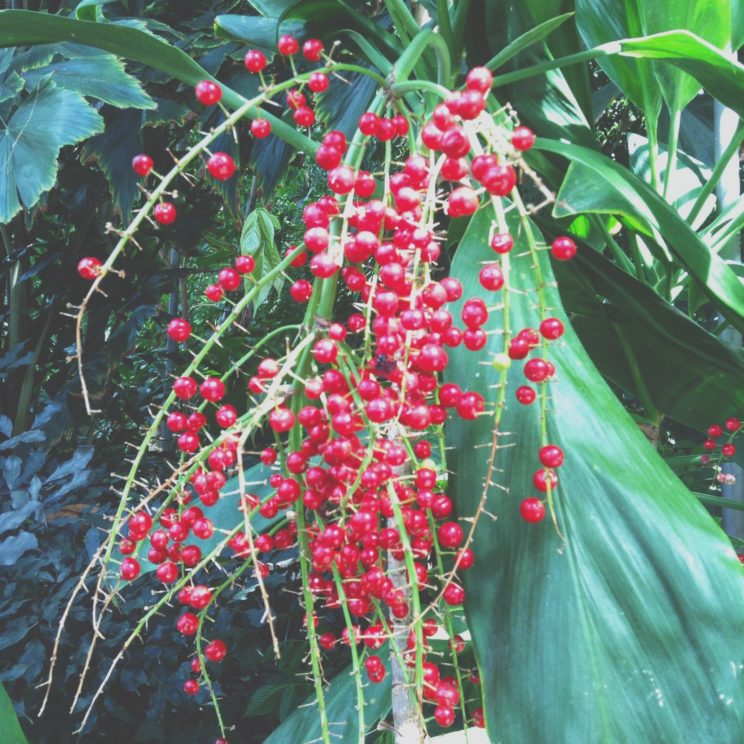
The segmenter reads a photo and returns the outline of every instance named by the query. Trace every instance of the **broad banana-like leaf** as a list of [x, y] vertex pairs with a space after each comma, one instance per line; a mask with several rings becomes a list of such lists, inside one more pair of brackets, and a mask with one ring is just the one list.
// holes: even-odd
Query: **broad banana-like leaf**
[[[743, 664], [744, 660], [744, 573], [724, 533], [660, 458], [597, 372], [570, 326], [556, 288], [547, 251], [541, 251], [536, 263], [526, 247], [525, 232], [513, 212], [509, 227], [516, 240], [509, 267], [509, 322], [513, 331], [539, 324], [538, 298], [541, 290], [549, 313], [566, 323], [566, 334], [542, 353], [556, 366], [555, 378], [547, 383], [545, 439], [541, 438], [540, 403], [522, 407], [515, 399], [515, 388], [526, 382], [521, 361], [509, 368], [492, 472], [488, 465], [500, 373], [488, 363], [503, 348], [504, 307], [478, 284], [480, 264], [495, 259], [487, 244], [492, 215], [485, 209], [475, 215], [456, 253], [451, 272], [464, 283], [463, 298], [481, 296], [492, 308], [487, 346], [477, 354], [456, 348], [451, 354], [449, 380], [485, 395], [491, 411], [474, 421], [450, 420], [447, 425], [452, 495], [461, 518], [475, 514], [486, 482], [485, 510], [477, 525], [473, 547], [477, 564], [465, 574], [466, 610], [483, 687], [487, 726], [491, 741], [565, 744], [611, 742], [663, 742], [687, 744], [744, 740]], [[549, 516], [539, 524], [528, 524], [520, 518], [520, 501], [534, 495], [533, 474], [541, 467], [537, 451], [546, 440], [561, 447], [566, 455], [552, 496], [556, 525]], [[535, 280], [535, 265], [542, 271], [542, 285]]]

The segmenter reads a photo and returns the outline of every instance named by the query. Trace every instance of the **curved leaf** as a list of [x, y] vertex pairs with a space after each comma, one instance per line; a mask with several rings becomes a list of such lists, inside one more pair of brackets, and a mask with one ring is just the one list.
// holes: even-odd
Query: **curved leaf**
[[36, 85], [45, 76], [52, 75], [54, 83], [59, 87], [74, 91], [86, 96], [96, 98], [119, 108], [154, 109], [156, 105], [137, 80], [126, 72], [122, 63], [112, 55], [99, 55], [92, 57], [60, 61], [25, 73], [24, 77], [28, 85]]
[[21, 728], [11, 702], [3, 686], [0, 683], [0, 740], [5, 744], [29, 744]]
[[[699, 281], [710, 298], [716, 301], [724, 314], [740, 330], [744, 329], [744, 284], [721, 258], [712, 252], [684, 220], [652, 189], [620, 165], [594, 150], [562, 142], [540, 139], [535, 147], [562, 156], [582, 166], [582, 179], [566, 178], [556, 200], [555, 217], [589, 211], [621, 213], [630, 218], [661, 246], [666, 245], [687, 271]], [[607, 198], [613, 200], [609, 209], [605, 202]]]
[[[546, 251], [539, 252], [543, 292], [550, 313], [567, 323], [565, 336], [550, 346], [546, 356], [556, 364], [556, 378], [548, 384], [547, 440], [562, 447], [566, 458], [553, 499], [561, 537], [549, 518], [536, 526], [521, 521], [518, 504], [532, 493], [532, 475], [539, 468], [540, 427], [538, 403], [525, 408], [515, 401], [514, 389], [524, 381], [521, 362], [510, 368], [492, 479], [485, 508], [496, 518], [481, 517], [473, 546], [478, 561], [466, 575], [466, 610], [485, 694], [486, 720], [491, 740], [553, 744], [584, 742], [677, 742], [740, 741], [743, 731], [742, 662], [744, 658], [744, 576], [728, 540], [703, 508], [662, 461], [593, 367], [563, 312]], [[473, 515], [483, 490], [488, 454], [481, 444], [491, 439], [493, 416], [486, 415], [473, 422], [452, 421], [447, 425], [454, 500], [461, 516]], [[502, 347], [503, 312], [493, 311], [488, 323], [489, 343], [479, 355], [459, 349], [452, 351], [449, 379], [482, 394], [493, 403], [499, 374], [484, 362]], [[509, 226], [516, 239], [509, 279], [512, 329], [537, 325], [535, 268], [516, 217]], [[487, 242], [492, 217], [484, 210], [474, 217], [453, 261], [452, 273], [464, 283], [463, 297], [486, 296], [478, 281], [479, 263], [494, 259]]]
[[80, 94], [58, 88], [50, 82], [46, 81], [33, 91], [18, 107], [6, 122], [0, 122], [0, 223], [8, 222], [21, 208], [21, 203], [26, 208], [32, 207], [43, 193], [53, 186], [56, 178], [58, 153], [64, 145], [73, 144], [103, 130], [103, 120]]
[[596, 251], [584, 250], [568, 265], [556, 265], [561, 297], [577, 333], [593, 362], [603, 374], [640, 400], [643, 396], [622, 347], [621, 333], [638, 365], [642, 382], [655, 408], [663, 414], [703, 432], [711, 421], [726, 418], [731, 410], [744, 410], [744, 357], [700, 326], [644, 284], [626, 273]]

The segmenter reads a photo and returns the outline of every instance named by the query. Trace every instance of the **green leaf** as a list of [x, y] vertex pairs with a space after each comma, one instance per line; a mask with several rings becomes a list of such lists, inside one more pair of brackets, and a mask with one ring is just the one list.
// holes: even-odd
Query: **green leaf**
[[[261, 49], [271, 59], [276, 52], [277, 41], [279, 34], [279, 25], [277, 19], [233, 14], [223, 14], [215, 17], [214, 23], [216, 36], [244, 43], [252, 47]], [[282, 25], [281, 32], [300, 36], [304, 28], [304, 23], [289, 22]]]
[[[723, 313], [738, 329], [744, 329], [744, 286], [722, 259], [712, 252], [698, 236], [657, 193], [618, 164], [594, 150], [566, 143], [540, 139], [535, 149], [548, 151], [582, 165], [581, 179], [566, 177], [557, 198], [553, 214], [557, 217], [590, 211], [620, 213], [632, 220], [659, 245], [666, 246], [687, 271], [701, 283], [710, 298], [717, 302]], [[612, 200], [609, 209], [604, 202], [608, 199]]]
[[1, 683], [0, 686], [0, 740], [5, 744], [28, 744], [28, 741], [23, 732], [17, 718], [10, 699]]
[[526, 49], [538, 42], [542, 41], [575, 14], [571, 12], [562, 14], [544, 21], [522, 33], [509, 43], [485, 65], [492, 70], [496, 70], [510, 60]]
[[[539, 465], [540, 430], [539, 403], [526, 407], [515, 402], [515, 387], [524, 383], [521, 362], [510, 368], [495, 457], [486, 503], [487, 514], [480, 519], [472, 546], [478, 562], [465, 574], [466, 610], [483, 687], [490, 740], [553, 744], [557, 742], [698, 742], [739, 740], [744, 718], [741, 672], [744, 584], [741, 567], [725, 535], [656, 453], [590, 362], [563, 311], [546, 251], [541, 251], [537, 262], [543, 275], [542, 291], [550, 313], [566, 322], [565, 336], [550, 345], [547, 354], [558, 370], [548, 387], [546, 440], [562, 447], [566, 457], [553, 498], [560, 536], [549, 517], [537, 526], [520, 520], [519, 503], [533, 493], [532, 478]], [[450, 420], [445, 428], [450, 449], [451, 494], [461, 517], [474, 515], [483, 491], [494, 418], [489, 413], [474, 421]], [[485, 329], [490, 332], [487, 348], [476, 354], [460, 348], [451, 351], [448, 380], [484, 394], [493, 412], [500, 374], [485, 362], [502, 348], [503, 311], [493, 311]], [[509, 227], [516, 240], [509, 276], [511, 328], [537, 327], [535, 266], [513, 211]], [[451, 273], [463, 282], [463, 298], [483, 297], [490, 306], [495, 302], [478, 283], [480, 263], [494, 260], [487, 241], [493, 217], [485, 209], [474, 216], [455, 257]]]
[[[331, 739], [334, 744], [359, 744], [360, 735], [357, 729], [356, 700], [356, 688], [352, 670], [350, 666], [340, 671], [324, 691], [326, 709]], [[322, 735], [316, 697], [313, 695], [305, 701], [264, 740], [264, 744], [286, 744], [321, 740]], [[389, 671], [381, 683], [370, 683], [364, 678], [365, 724], [368, 732], [375, 730], [378, 722], [388, 714], [391, 706], [391, 676]], [[381, 651], [379, 655], [387, 663], [386, 654]]]
[[[276, 220], [267, 210], [261, 207], [256, 207], [248, 216], [243, 225], [240, 242], [242, 255], [252, 255], [256, 262], [255, 270], [251, 274], [252, 279], [246, 281], [252, 283], [254, 279], [258, 280], [271, 271], [282, 261], [274, 239], [275, 231], [278, 227]], [[260, 290], [253, 303], [254, 309], [258, 308], [270, 295], [272, 288], [279, 292], [285, 280], [282, 276], [278, 276], [272, 283], [267, 285]]]
[[[588, 48], [599, 46], [608, 42], [642, 36], [643, 31], [637, 8], [638, 0], [628, 0], [628, 2], [616, 2], [612, 0], [576, 0], [576, 15], [578, 32]], [[654, 129], [660, 112], [662, 98], [650, 64], [646, 61], [614, 56], [600, 58], [598, 62], [602, 69], [624, 94], [650, 118]]]
[[575, 330], [593, 362], [605, 376], [639, 399], [641, 395], [622, 347], [620, 333], [626, 339], [641, 372], [641, 378], [655, 407], [664, 414], [699, 431], [704, 431], [711, 421], [726, 418], [731, 410], [744, 410], [744, 356], [704, 329], [644, 284], [623, 271], [596, 251], [582, 249], [574, 260], [555, 266], [561, 297]]
[[103, 120], [80, 94], [58, 88], [46, 80], [30, 94], [11, 115], [7, 122], [0, 123], [0, 223], [6, 223], [23, 207], [29, 209], [36, 203], [42, 194], [54, 185], [57, 169], [57, 159], [60, 149], [65, 145], [73, 144], [103, 130]]
[[85, 96], [96, 98], [119, 108], [153, 109], [157, 106], [137, 80], [126, 72], [122, 63], [112, 55], [106, 54], [88, 58], [65, 60], [28, 72], [24, 76], [29, 86], [36, 86], [46, 75], [52, 75], [55, 85], [81, 94]]

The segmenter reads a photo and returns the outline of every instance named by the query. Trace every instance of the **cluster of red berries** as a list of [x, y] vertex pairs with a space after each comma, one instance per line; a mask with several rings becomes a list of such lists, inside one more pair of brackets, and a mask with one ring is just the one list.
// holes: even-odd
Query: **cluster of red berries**
[[[283, 514], [283, 527], [251, 537], [238, 530], [227, 543], [236, 559], [249, 559], [251, 542], [260, 556], [298, 544], [297, 509], [309, 518], [302, 538], [308, 546], [309, 588], [315, 599], [314, 627], [322, 622], [321, 613], [337, 613], [344, 605], [354, 621], [338, 638], [328, 630], [318, 635], [320, 647], [329, 652], [339, 643], [361, 645], [366, 673], [371, 682], [383, 681], [386, 667], [376, 652], [389, 640], [386, 617], [403, 624], [412, 617], [412, 599], [443, 601], [445, 613], [464, 604], [465, 592], [457, 576], [474, 565], [475, 557], [444, 488], [445, 474], [433, 460], [433, 443], [449, 415], [471, 420], [486, 412], [483, 395], [441, 380], [451, 349], [460, 346], [477, 353], [487, 344], [488, 304], [478, 297], [464, 300], [457, 321], [449, 306], [462, 298], [463, 286], [455, 277], [431, 278], [444, 236], [433, 228], [438, 186], [452, 182], [443, 210], [452, 218], [474, 215], [484, 198], [509, 196], [516, 183], [519, 154], [534, 145], [534, 134], [524, 126], [514, 129], [501, 152], [473, 152], [474, 136], [468, 125], [485, 111], [493, 77], [486, 68], [475, 68], [467, 75], [465, 91], [452, 93], [424, 125], [420, 137], [428, 153], [413, 153], [380, 184], [373, 173], [346, 165], [347, 140], [341, 131], [326, 132], [315, 157], [331, 192], [303, 208], [303, 250], [291, 245], [292, 268], [307, 267], [320, 281], [338, 275], [360, 307], [344, 321], [322, 325], [310, 349], [314, 367], [302, 389], [304, 405], [281, 397], [271, 398], [267, 423], [279, 443], [261, 452], [262, 463], [272, 468], [270, 496], [262, 500], [250, 493], [241, 494], [241, 508], [271, 519]], [[202, 551], [195, 541], [209, 539], [216, 529], [208, 514], [237, 464], [240, 417], [234, 406], [222, 402], [228, 392], [221, 378], [182, 376], [173, 381], [174, 396], [182, 402], [201, 397], [200, 410], [168, 412], [166, 423], [184, 454], [201, 451], [200, 431], [208, 425], [211, 405], [219, 431], [174, 507], [164, 508], [156, 524], [144, 510], [129, 517], [127, 536], [120, 538], [122, 580], [134, 580], [142, 570], [135, 555], [146, 548], [158, 579], [168, 586], [201, 562]], [[434, 717], [441, 727], [453, 724], [463, 690], [432, 658], [428, 641], [440, 628], [429, 612], [422, 622], [424, 649], [418, 648], [412, 628], [403, 655], [409, 667], [423, 654], [423, 698], [434, 705]], [[547, 317], [535, 328], [523, 328], [511, 339], [505, 361], [523, 360], [526, 382], [537, 385], [550, 381], [556, 371], [550, 361], [529, 353], [561, 337], [565, 328], [558, 318]], [[177, 593], [183, 609], [176, 627], [183, 636], [195, 636], [214, 597], [209, 586], [192, 582]], [[238, 290], [256, 265], [250, 256], [238, 256], [204, 292], [213, 303]], [[401, 114], [383, 116], [371, 111], [360, 116], [360, 133], [384, 142], [408, 134], [409, 120]], [[564, 456], [558, 445], [544, 444], [532, 484], [540, 494], [555, 490]], [[281, 359], [262, 358], [248, 381], [248, 392], [263, 402], [271, 382], [286, 371]], [[286, 101], [298, 125], [310, 127], [316, 119], [301, 88], [288, 91]], [[232, 178], [236, 165], [227, 153], [211, 153], [206, 167], [213, 179]], [[481, 268], [480, 285], [496, 293], [506, 284], [499, 259]], [[194, 675], [200, 674], [200, 658], [219, 663], [228, 651], [223, 641], [214, 638], [192, 662]], [[196, 98], [205, 106], [217, 105], [223, 95], [219, 85], [206, 79], [196, 86]], [[544, 520], [545, 506], [538, 497], [522, 501], [520, 514], [527, 523]], [[178, 317], [168, 323], [167, 336], [180, 344], [193, 336], [189, 321]], [[551, 252], [558, 261], [573, 258], [577, 245], [563, 236], [552, 241]], [[388, 571], [390, 562], [407, 562], [409, 595], [395, 583]], [[303, 304], [312, 298], [313, 284], [300, 278], [290, 286], [290, 297]], [[489, 245], [501, 259], [515, 244], [509, 233], [494, 233]], [[262, 74], [269, 61], [261, 51], [249, 50], [244, 64], [251, 73]], [[176, 220], [175, 206], [161, 201], [152, 214], [163, 225]], [[301, 49], [308, 62], [318, 62], [324, 50], [321, 41], [308, 40]], [[137, 155], [131, 164], [138, 175], [147, 177], [154, 165], [149, 155]], [[279, 53], [290, 58], [301, 50], [296, 38], [282, 36]], [[317, 72], [305, 84], [313, 94], [328, 88], [327, 75]], [[534, 386], [519, 386], [516, 400], [528, 406], [538, 397]], [[83, 259], [79, 273], [92, 279], [101, 271], [97, 259]], [[464, 641], [456, 635], [449, 640], [455, 657], [464, 650]], [[199, 692], [198, 676], [183, 684], [187, 695]], [[476, 726], [483, 726], [483, 710], [475, 707], [469, 714]], [[301, 432], [293, 449], [283, 435]], [[269, 566], [261, 561], [257, 569], [266, 576]]]
[[700, 458], [702, 464], [710, 464], [719, 444], [716, 440], [725, 435], [727, 439], [720, 446], [720, 453], [713, 462], [717, 471], [715, 478], [720, 485], [732, 485], [737, 481], [734, 474], [721, 472], [720, 465], [725, 459], [734, 457], [737, 450], [733, 440], [741, 430], [742, 425], [740, 419], [735, 417], [730, 417], [725, 420], [723, 428], [720, 424], [711, 424], [707, 430], [707, 436], [702, 445], [705, 452]]

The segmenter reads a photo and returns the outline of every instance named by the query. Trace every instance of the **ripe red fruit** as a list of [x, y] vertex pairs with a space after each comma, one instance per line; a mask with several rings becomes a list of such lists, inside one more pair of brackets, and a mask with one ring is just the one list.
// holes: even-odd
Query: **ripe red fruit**
[[513, 248], [514, 242], [513, 237], [508, 233], [495, 233], [491, 239], [490, 246], [493, 250], [500, 254], [506, 254]]
[[296, 38], [288, 34], [283, 34], [278, 41], [277, 48], [280, 54], [287, 56], [291, 56], [295, 54], [299, 51], [299, 43]]
[[298, 126], [308, 128], [312, 126], [315, 122], [315, 114], [313, 110], [306, 106], [301, 106], [294, 112], [293, 117]]
[[236, 291], [241, 285], [241, 278], [239, 272], [230, 267], [222, 268], [218, 273], [218, 284], [226, 291]]
[[162, 582], [168, 584], [175, 582], [179, 574], [178, 566], [174, 563], [169, 561], [163, 563], [158, 566], [155, 572], [158, 579]]
[[188, 612], [183, 614], [178, 618], [176, 626], [179, 633], [185, 636], [191, 636], [196, 634], [199, 626], [199, 621], [197, 616], [192, 613]]
[[445, 522], [437, 529], [437, 534], [440, 545], [446, 548], [453, 549], [459, 547], [464, 537], [464, 532], [461, 526], [455, 522]]
[[102, 264], [100, 260], [94, 257], [84, 257], [78, 262], [77, 269], [78, 272], [81, 277], [88, 280], [92, 280], [96, 278], [100, 272]]
[[365, 112], [360, 117], [358, 121], [358, 129], [364, 134], [368, 136], [374, 136], [377, 132], [380, 121], [380, 117], [373, 112]]
[[711, 439], [706, 439], [703, 443], [703, 448], [708, 451], [710, 451], [714, 450], [717, 446], [717, 444], [715, 440]]
[[440, 145], [441, 151], [450, 158], [461, 158], [469, 152], [470, 148], [470, 144], [467, 136], [464, 130], [459, 127], [454, 127], [444, 132], [441, 138]]
[[733, 457], [736, 452], [736, 446], [732, 443], [726, 443], [721, 447], [722, 454], [726, 457]]
[[568, 260], [573, 258], [576, 254], [577, 248], [573, 240], [568, 237], [558, 237], [552, 242], [551, 251], [554, 258], [558, 260]]
[[475, 727], [481, 728], [485, 728], [485, 723], [484, 712], [482, 707], [478, 707], [472, 710], [472, 720]]
[[493, 82], [493, 76], [489, 69], [485, 67], [475, 67], [470, 70], [466, 77], [466, 87], [471, 90], [475, 90], [486, 94], [491, 89]]
[[450, 582], [445, 588], [442, 596], [446, 604], [453, 606], [459, 606], [464, 602], [465, 596], [465, 590], [460, 586]]
[[293, 300], [298, 303], [307, 303], [311, 299], [312, 293], [312, 284], [306, 280], [302, 279], [293, 283], [290, 287], [290, 294]]
[[453, 708], [439, 705], [434, 709], [434, 717], [438, 725], [444, 728], [447, 728], [453, 724], [455, 719], [455, 713]]
[[328, 172], [327, 180], [330, 190], [337, 194], [344, 195], [352, 191], [356, 182], [356, 178], [353, 170], [347, 166], [341, 165]]
[[207, 167], [211, 176], [218, 180], [227, 180], [232, 177], [235, 172], [236, 168], [234, 160], [229, 154], [222, 152], [216, 152], [210, 156], [207, 162]]
[[741, 423], [739, 419], [735, 417], [731, 417], [726, 419], [724, 425], [726, 430], [732, 432], [737, 431], [741, 427]]
[[265, 119], [256, 119], [252, 121], [250, 126], [251, 132], [257, 139], [262, 139], [268, 137], [271, 132], [271, 125], [269, 121]]
[[273, 410], [269, 416], [269, 424], [273, 431], [280, 433], [288, 431], [294, 426], [295, 421], [295, 417], [292, 411], [285, 407], [278, 407]]
[[449, 196], [447, 202], [447, 214], [452, 217], [459, 217], [472, 215], [478, 209], [479, 203], [478, 197], [474, 190], [469, 187], [463, 186], [455, 189]]
[[541, 323], [539, 329], [543, 337], [549, 340], [554, 340], [562, 336], [564, 331], [564, 324], [557, 318], [546, 318]]
[[723, 429], [720, 425], [714, 424], [708, 428], [707, 432], [710, 437], [720, 437], [723, 433]]
[[329, 87], [330, 82], [328, 77], [325, 73], [316, 72], [311, 75], [308, 81], [308, 88], [314, 93], [321, 93], [326, 91]]
[[200, 688], [197, 680], [193, 679], [187, 679], [183, 685], [183, 689], [186, 694], [192, 696], [198, 694]]
[[204, 649], [204, 655], [207, 660], [214, 662], [219, 662], [223, 660], [227, 653], [227, 645], [221, 640], [217, 639], [207, 644]]
[[481, 286], [490, 291], [498, 291], [504, 286], [504, 279], [502, 271], [496, 263], [490, 263], [483, 267], [479, 274], [479, 279]]
[[227, 404], [225, 404], [218, 409], [215, 415], [216, 423], [222, 428], [229, 428], [237, 421], [237, 412], [234, 406]]
[[216, 83], [209, 80], [202, 80], [196, 84], [195, 89], [196, 98], [203, 106], [210, 106], [215, 104], [222, 98], [222, 88]]
[[533, 403], [536, 398], [536, 394], [535, 390], [528, 386], [520, 386], [516, 391], [516, 397], [519, 402], [524, 405], [528, 405]]
[[207, 377], [201, 384], [199, 390], [202, 397], [206, 400], [212, 402], [217, 402], [223, 398], [225, 394], [225, 385], [219, 378], [213, 377]]
[[547, 362], [543, 359], [539, 358], [529, 359], [524, 366], [524, 373], [528, 380], [535, 382], [541, 382], [548, 378], [550, 374], [550, 369]]
[[186, 341], [190, 337], [192, 329], [190, 323], [186, 320], [182, 318], [173, 318], [168, 324], [167, 329], [167, 333], [170, 338], [176, 342], [180, 343]]
[[551, 490], [555, 490], [558, 484], [558, 479], [557, 475], [553, 470], [547, 469], [539, 469], [533, 475], [533, 484], [538, 491], [543, 492], [547, 492], [549, 485]]
[[244, 61], [244, 65], [249, 72], [256, 73], [260, 72], [267, 66], [268, 61], [264, 53], [259, 50], [250, 50], [245, 54]]
[[138, 577], [141, 571], [141, 567], [137, 559], [130, 557], [123, 558], [120, 568], [120, 574], [122, 579], [126, 581], [131, 581]]
[[198, 387], [196, 381], [190, 377], [178, 377], [173, 384], [173, 390], [176, 396], [185, 400], [189, 399], [196, 394]]
[[563, 464], [564, 458], [563, 451], [556, 445], [544, 445], [539, 452], [539, 459], [542, 464], [549, 468], [555, 468]]
[[490, 194], [498, 196], [507, 196], [513, 189], [516, 184], [516, 173], [513, 167], [509, 165], [498, 165], [489, 169], [484, 175], [482, 181], [483, 185]]
[[483, 325], [488, 319], [488, 310], [483, 300], [479, 298], [471, 298], [464, 303], [461, 312], [461, 317], [466, 326], [473, 328], [477, 328]]
[[318, 39], [309, 39], [304, 42], [302, 49], [303, 56], [310, 62], [318, 62], [324, 49], [323, 43]]
[[536, 523], [541, 521], [544, 519], [546, 512], [544, 504], [537, 497], [531, 497], [523, 500], [520, 506], [520, 513], [522, 518], [529, 523]]
[[207, 286], [205, 290], [205, 295], [209, 300], [213, 302], [217, 302], [221, 300], [224, 296], [224, 291], [220, 285], [215, 283]]
[[484, 94], [479, 91], [473, 89], [469, 89], [459, 94], [455, 100], [455, 105], [456, 113], [462, 118], [466, 120], [473, 120], [485, 109], [486, 105]]
[[137, 154], [132, 160], [132, 170], [138, 175], [143, 177], [148, 175], [154, 165], [152, 158], [146, 154]]
[[457, 567], [463, 570], [468, 570], [475, 564], [475, 556], [473, 552], [470, 548], [466, 548], [459, 551], [457, 555]]
[[512, 132], [512, 144], [517, 150], [524, 151], [529, 150], [534, 145], [535, 139], [535, 135], [530, 128], [523, 126], [519, 126]]
[[248, 274], [254, 271], [256, 264], [255, 259], [249, 255], [242, 255], [237, 257], [234, 262], [235, 269], [241, 274]]
[[161, 202], [154, 207], [153, 214], [154, 219], [159, 223], [165, 225], [172, 224], [176, 218], [176, 208], [171, 202]]

